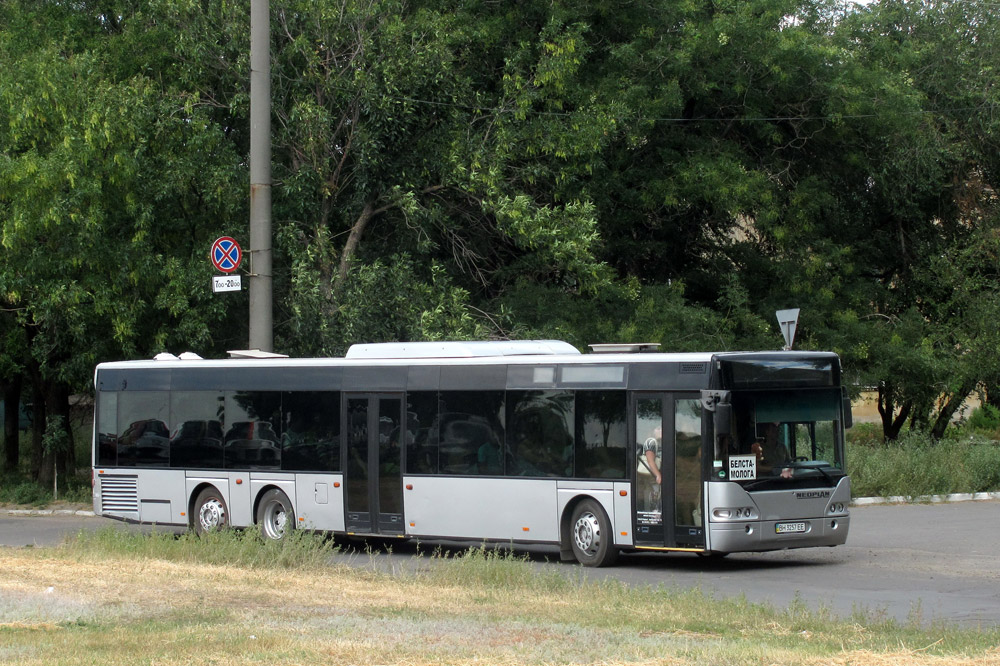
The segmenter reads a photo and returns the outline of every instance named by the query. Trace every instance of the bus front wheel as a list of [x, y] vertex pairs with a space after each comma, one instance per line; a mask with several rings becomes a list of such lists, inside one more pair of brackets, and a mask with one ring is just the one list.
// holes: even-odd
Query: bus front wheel
[[581, 565], [591, 567], [611, 566], [617, 558], [618, 550], [614, 544], [610, 521], [599, 503], [591, 499], [581, 501], [574, 510], [570, 521], [571, 535], [571, 544], [574, 555]]
[[194, 528], [196, 533], [200, 535], [225, 528], [229, 524], [228, 509], [224, 499], [217, 489], [213, 487], [208, 487], [201, 491], [196, 499], [194, 513]]
[[271, 489], [262, 497], [257, 509], [257, 521], [260, 526], [262, 535], [266, 538], [276, 540], [282, 540], [294, 527], [294, 516], [291, 503], [283, 491], [276, 489]]

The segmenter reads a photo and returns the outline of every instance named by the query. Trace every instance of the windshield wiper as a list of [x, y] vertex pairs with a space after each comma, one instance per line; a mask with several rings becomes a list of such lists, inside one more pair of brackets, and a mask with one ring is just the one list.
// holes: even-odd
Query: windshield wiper
[[831, 467], [827, 464], [823, 464], [823, 465], [805, 462], [797, 462], [792, 465], [792, 469], [813, 469], [818, 471], [832, 484], [835, 478], [827, 472], [825, 468]]

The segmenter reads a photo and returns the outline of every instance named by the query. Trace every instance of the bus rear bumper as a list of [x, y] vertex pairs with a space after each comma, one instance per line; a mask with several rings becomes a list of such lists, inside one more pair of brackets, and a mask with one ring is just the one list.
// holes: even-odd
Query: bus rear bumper
[[709, 523], [709, 543], [710, 550], [717, 552], [740, 552], [841, 545], [846, 542], [851, 516], [837, 516], [835, 517], [797, 519], [778, 521], [746, 521], [726, 523]]

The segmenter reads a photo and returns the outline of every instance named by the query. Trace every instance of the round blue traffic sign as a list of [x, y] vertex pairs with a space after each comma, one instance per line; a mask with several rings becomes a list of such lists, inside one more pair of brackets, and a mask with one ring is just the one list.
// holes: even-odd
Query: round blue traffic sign
[[216, 269], [224, 273], [231, 273], [237, 269], [242, 259], [242, 252], [238, 243], [232, 237], [221, 237], [214, 242], [211, 252], [211, 256], [212, 262]]

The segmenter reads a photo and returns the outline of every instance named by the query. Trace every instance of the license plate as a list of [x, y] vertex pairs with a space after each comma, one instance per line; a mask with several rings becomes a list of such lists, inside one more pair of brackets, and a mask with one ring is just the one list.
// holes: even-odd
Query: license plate
[[777, 523], [775, 526], [775, 530], [776, 534], [803, 533], [806, 531], [806, 524], [803, 522], [796, 522], [794, 523]]

